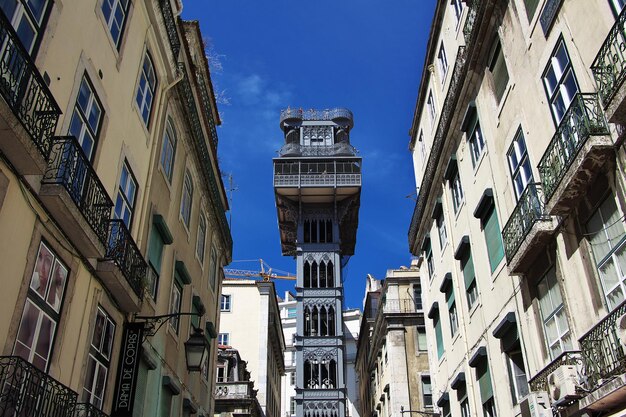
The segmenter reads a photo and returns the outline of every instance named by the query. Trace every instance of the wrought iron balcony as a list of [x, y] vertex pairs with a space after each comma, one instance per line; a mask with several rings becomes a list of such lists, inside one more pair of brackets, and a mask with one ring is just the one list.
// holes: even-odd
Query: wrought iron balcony
[[40, 154], [47, 159], [52, 139], [61, 110], [58, 106], [28, 52], [24, 47], [4, 13], [0, 10], [0, 38], [2, 45], [0, 52], [0, 93], [15, 116], [20, 122], [30, 137]]
[[279, 152], [279, 156], [283, 157], [292, 156], [317, 157], [322, 156], [356, 156], [357, 151], [353, 146], [346, 142], [341, 142], [328, 146], [305, 146], [295, 143], [291, 143], [283, 145]]
[[253, 382], [243, 381], [237, 381], [233, 382], [217, 382], [215, 386], [214, 396], [215, 400], [223, 400], [240, 399], [253, 398], [256, 396], [253, 388]]
[[314, 162], [275, 162], [274, 187], [300, 187], [333, 186], [361, 186], [361, 169], [360, 160], [353, 161], [336, 161]]
[[294, 109], [289, 108], [281, 111], [280, 116], [280, 123], [282, 127], [283, 121], [292, 120], [328, 121], [333, 120], [346, 120], [351, 127], [353, 124], [353, 114], [349, 109], [343, 108], [326, 109], [322, 110], [308, 109], [310, 110]]
[[181, 47], [181, 43], [177, 32], [176, 21], [171, 7], [170, 0], [159, 0], [159, 4], [164, 23], [166, 29], [169, 42], [175, 63], [177, 61], [178, 55]]
[[200, 71], [196, 71], [200, 92], [200, 96], [206, 117], [208, 121], [211, 139], [211, 143], [214, 148], [214, 151], [217, 152], [218, 138], [215, 123], [211, 109], [213, 108], [205, 79]]
[[[54, 138], [47, 168], [42, 180], [42, 184], [54, 184], [63, 186], [96, 235], [102, 245], [107, 246], [108, 226], [113, 204], [92, 166], [75, 137], [69, 136]], [[77, 224], [69, 225], [75, 228]]]
[[626, 77], [626, 8], [620, 14], [601, 47], [591, 67], [598, 90], [599, 95], [605, 108], [607, 107], [619, 89]]
[[108, 244], [105, 258], [113, 261], [123, 274], [136, 296], [142, 299], [147, 270], [147, 265], [126, 226], [122, 220], [116, 219], [111, 219], [109, 223]]
[[109, 415], [99, 409], [91, 404], [87, 403], [78, 403], [75, 407], [72, 417], [109, 417]]
[[564, 352], [556, 358], [529, 380], [529, 386], [531, 391], [536, 392], [543, 391], [548, 392], [548, 376], [560, 366], [565, 365], [581, 365], [581, 355], [579, 351], [567, 351]]
[[572, 101], [569, 108], [562, 119], [538, 166], [542, 181], [546, 205], [550, 202], [557, 188], [581, 150], [591, 136], [609, 135], [609, 130], [601, 107], [599, 103], [597, 94], [584, 94], [578, 93]]
[[35, 417], [73, 417], [78, 394], [59, 382], [20, 357], [14, 356], [0, 356], [0, 417], [24, 416]]
[[601, 380], [606, 380], [618, 375], [626, 373], [626, 353], [625, 348], [620, 339], [616, 323], [620, 317], [626, 314], [626, 302], [623, 302], [600, 321], [589, 331], [578, 340], [581, 347], [583, 364], [589, 390], [595, 389]]

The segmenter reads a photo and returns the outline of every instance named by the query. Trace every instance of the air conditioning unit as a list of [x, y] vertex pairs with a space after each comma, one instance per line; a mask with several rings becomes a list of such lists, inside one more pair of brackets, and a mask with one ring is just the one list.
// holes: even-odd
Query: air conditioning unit
[[573, 365], [560, 365], [555, 371], [548, 375], [548, 388], [551, 401], [557, 405], [575, 399], [582, 397], [577, 392], [576, 388], [579, 384], [577, 367]]
[[533, 392], [520, 401], [520, 407], [521, 417], [554, 417], [550, 405], [548, 395], [546, 392], [540, 391], [542, 392]]
[[616, 329], [616, 333], [623, 347], [624, 346], [626, 345], [626, 314], [621, 316], [617, 319], [615, 323]]

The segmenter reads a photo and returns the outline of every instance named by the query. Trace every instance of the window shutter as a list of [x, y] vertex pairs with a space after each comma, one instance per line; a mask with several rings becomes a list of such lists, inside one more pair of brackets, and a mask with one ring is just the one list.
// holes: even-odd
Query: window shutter
[[493, 397], [493, 394], [491, 380], [487, 359], [486, 359], [480, 361], [476, 368], [476, 375], [478, 380], [481, 398], [483, 404]]
[[435, 327], [436, 339], [437, 349], [438, 359], [442, 356], [444, 351], [442, 333], [440, 317], [438, 315], [435, 319]]
[[492, 273], [494, 271], [504, 256], [502, 237], [496, 211], [494, 207], [492, 207], [491, 211], [488, 215], [485, 221], [484, 226], [485, 237], [487, 245], [489, 259]]
[[463, 275], [464, 275], [465, 288], [468, 289], [475, 280], [475, 274], [473, 262], [470, 250], [468, 251], [461, 262], [462, 262]]
[[148, 368], [144, 362], [141, 360], [138, 369], [137, 381], [136, 386], [137, 386], [133, 408], [133, 417], [140, 417], [144, 415], [144, 408], [145, 396], [147, 388], [148, 378]]
[[454, 291], [451, 287], [450, 290], [446, 295], [448, 307], [450, 310], [450, 307], [454, 304], [455, 300]]
[[164, 243], [160, 233], [154, 226], [152, 228], [149, 245], [148, 252], [148, 260], [159, 274], [161, 270], [161, 264], [162, 254]]

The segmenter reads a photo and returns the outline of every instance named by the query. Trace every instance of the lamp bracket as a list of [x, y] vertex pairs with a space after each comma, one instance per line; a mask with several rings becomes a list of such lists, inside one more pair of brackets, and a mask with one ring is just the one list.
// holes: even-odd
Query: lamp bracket
[[202, 317], [202, 314], [192, 312], [186, 313], [175, 313], [163, 315], [152, 316], [148, 316], [134, 315], [134, 321], [139, 321], [144, 323], [144, 342], [147, 337], [151, 337], [155, 335], [166, 322], [176, 317], [185, 316], [195, 316], [199, 318]]

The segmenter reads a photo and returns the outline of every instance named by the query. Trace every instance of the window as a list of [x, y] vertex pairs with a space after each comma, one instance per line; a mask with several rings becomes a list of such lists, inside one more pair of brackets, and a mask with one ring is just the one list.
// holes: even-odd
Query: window
[[586, 223], [587, 236], [594, 256], [602, 288], [609, 311], [615, 308], [625, 299], [626, 289], [626, 232], [623, 218], [617, 207], [614, 195], [610, 194], [599, 206]]
[[466, 396], [461, 402], [460, 406], [461, 410], [461, 416], [464, 417], [471, 417], [471, 415], [468, 398]]
[[35, 48], [39, 41], [39, 36], [43, 31], [43, 27], [46, 16], [49, 9], [49, 2], [46, 0], [4, 0], [0, 2], [0, 7], [13, 27], [25, 49], [33, 56]]
[[448, 67], [448, 63], [446, 54], [443, 42], [442, 42], [439, 49], [438, 56], [438, 62], [439, 68], [442, 84], [445, 83], [445, 78], [447, 73]]
[[418, 327], [416, 331], [417, 337], [417, 350], [421, 352], [426, 352], [428, 347], [427, 342], [426, 331], [424, 327]]
[[219, 333], [218, 336], [218, 344], [227, 346], [228, 344], [229, 346], [229, 334], [227, 333]]
[[177, 140], [176, 133], [173, 127], [171, 120], [168, 119], [163, 140], [161, 152], [160, 164], [165, 175], [169, 182], [171, 183], [176, 149]]
[[486, 241], [488, 257], [492, 273], [494, 272], [504, 257], [504, 252], [502, 236], [496, 211], [495, 209], [495, 205], [492, 204], [491, 208], [487, 212], [482, 220], [482, 225]]
[[119, 184], [114, 211], [114, 218], [122, 220], [128, 229], [130, 229], [134, 208], [135, 200], [137, 192], [137, 184], [132, 172], [128, 166], [127, 161], [124, 161], [121, 172]]
[[290, 400], [290, 415], [295, 415], [296, 413], [296, 402], [295, 397], [291, 397]]
[[494, 399], [492, 396], [491, 398], [484, 403], [483, 404], [483, 409], [484, 417], [497, 417], [497, 416]]
[[611, 7], [613, 12], [616, 17], [620, 14], [626, 4], [626, 0], [609, 0]]
[[422, 404], [424, 408], [433, 408], [433, 402], [431, 382], [430, 376], [421, 376], [422, 396]]
[[547, 67], [543, 74], [543, 81], [553, 118], [556, 125], [560, 123], [575, 95], [579, 90], [578, 84], [572, 67], [568, 53], [563, 38], [558, 41], [554, 52], [550, 59]]
[[484, 139], [478, 118], [476, 118], [474, 122], [475, 122], [468, 139], [469, 145], [470, 154], [471, 154], [472, 165], [475, 169], [478, 162], [483, 152], [485, 145]]
[[506, 90], [509, 80], [509, 76], [500, 41], [498, 39], [493, 47], [492, 55], [489, 66], [489, 70], [492, 74], [494, 86], [494, 93], [497, 103], [500, 103]]
[[483, 411], [484, 417], [496, 417], [495, 408], [491, 378], [487, 357], [482, 357], [479, 362], [474, 364], [476, 372], [476, 377], [483, 407]]
[[116, 326], [111, 317], [99, 306], [97, 312], [91, 344], [87, 368], [87, 372], [83, 389], [81, 402], [92, 404], [99, 409], [102, 409], [108, 371], [110, 366], [111, 350]]
[[423, 131], [420, 131], [418, 142], [418, 144], [420, 151], [421, 159], [423, 163], [426, 163], [426, 149], [423, 135]]
[[[170, 307], [169, 312], [172, 314], [176, 314], [180, 313], [183, 289], [181, 285], [177, 276], [176, 275], [172, 287], [170, 301]], [[173, 329], [177, 335], [178, 333], [180, 321], [180, 316], [176, 316], [169, 320], [169, 323], [172, 329]], [[177, 272], [174, 273], [177, 274]]]
[[220, 383], [221, 382], [228, 382], [227, 373], [227, 364], [225, 363], [218, 363], [217, 367], [216, 378], [216, 382]]
[[539, 3], [539, 0], [524, 0], [524, 1], [526, 12], [527, 17], [529, 22], [531, 22], [536, 10]]
[[287, 317], [290, 318], [295, 318], [297, 315], [297, 309], [295, 308], [288, 308], [287, 311]]
[[140, 114], [145, 125], [148, 126], [157, 81], [152, 60], [148, 52], [146, 51], [142, 65], [140, 78], [136, 96], [136, 103], [139, 109]]
[[311, 220], [305, 220], [303, 228], [304, 240], [305, 243], [333, 243], [333, 225], [331, 219], [313, 219]]
[[215, 249], [216, 248], [211, 248], [211, 254], [209, 270], [209, 282], [212, 290], [215, 290], [216, 286], [216, 277], [217, 271], [219, 267], [217, 260], [217, 253]]
[[23, 358], [42, 371], [47, 372], [50, 357], [55, 337], [57, 325], [60, 319], [61, 308], [69, 270], [58, 258], [56, 254], [42, 241], [39, 246], [38, 253], [32, 275], [25, 305], [22, 315], [14, 347], [14, 354]]
[[454, 292], [451, 283], [448, 289], [445, 294], [448, 307], [450, 326], [450, 330], [452, 338], [456, 335], [459, 326], [458, 321], [457, 310], [455, 300]]
[[211, 364], [211, 355], [210, 351], [211, 347], [211, 343], [207, 348], [207, 356], [206, 354], [204, 358], [201, 367], [201, 372], [202, 378], [205, 382], [209, 380], [209, 375]]
[[220, 311], [227, 312], [231, 311], [231, 295], [222, 294], [221, 297], [220, 307]]
[[567, 317], [556, 276], [555, 268], [551, 267], [538, 284], [537, 289], [538, 300], [543, 324], [544, 335], [551, 359], [555, 358], [564, 351], [573, 349], [573, 346]]
[[196, 248], [196, 253], [197, 257], [202, 265], [204, 258], [206, 235], [206, 220], [205, 215], [201, 213], [199, 217]]
[[183, 186], [183, 191], [181, 199], [181, 206], [180, 213], [184, 223], [187, 228], [189, 228], [190, 222], [192, 204], [193, 194], [193, 184], [190, 173], [186, 170], [185, 172]]
[[84, 74], [82, 78], [70, 121], [69, 134], [75, 137], [81, 146], [86, 156], [89, 160], [93, 160], [94, 151], [96, 147], [103, 117], [102, 107], [86, 74]]
[[429, 277], [431, 280], [434, 276], [435, 271], [434, 270], [434, 263], [432, 251], [432, 248], [429, 237], [428, 239], [424, 249], [428, 275], [429, 273]]
[[415, 309], [420, 312], [423, 308], [422, 292], [421, 285], [420, 283], [417, 283], [413, 285], [413, 300], [415, 305]]
[[434, 99], [431, 91], [429, 94], [427, 101], [428, 112], [430, 117], [431, 127], [434, 123], [436, 118], [436, 111]]
[[438, 231], [440, 246], [443, 250], [447, 242], [447, 233], [446, 229], [444, 215], [442, 211], [439, 216], [436, 219], [436, 224]]
[[510, 386], [513, 404], [518, 404], [523, 398], [529, 394], [529, 387], [522, 354], [521, 349], [521, 345], [519, 339], [510, 350], [506, 352], [506, 358], [509, 377], [509, 386]]
[[443, 356], [444, 350], [442, 330], [441, 326], [441, 322], [439, 314], [437, 312], [437, 315], [433, 318], [433, 322], [435, 331], [436, 341], [437, 352], [437, 356], [439, 359]]
[[124, 29], [130, 2], [129, 0], [103, 0], [101, 9], [105, 19], [106, 23], [115, 45], [119, 48], [121, 37]]
[[295, 385], [296, 381], [296, 374], [295, 372], [291, 372], [290, 375], [290, 385], [293, 386]]
[[463, 255], [460, 260], [464, 278], [464, 282], [466, 290], [466, 296], [468, 304], [468, 309], [472, 309], [478, 298], [478, 292], [471, 250], [468, 249]]
[[524, 136], [520, 126], [507, 153], [508, 162], [516, 198], [518, 200], [528, 184], [533, 181], [533, 175], [530, 162], [528, 155]]
[[451, 3], [452, 6], [454, 11], [455, 20], [457, 24], [457, 26], [460, 21], [463, 9], [463, 5], [462, 0], [452, 0]]
[[464, 200], [464, 195], [460, 180], [458, 169], [453, 178], [450, 182], [449, 185], [452, 196], [453, 207], [455, 215], [458, 212], [460, 207]]

